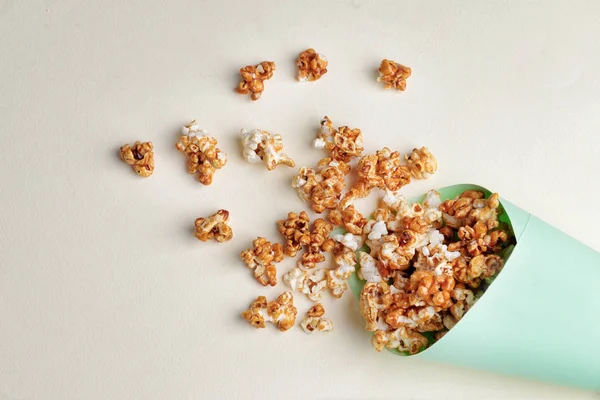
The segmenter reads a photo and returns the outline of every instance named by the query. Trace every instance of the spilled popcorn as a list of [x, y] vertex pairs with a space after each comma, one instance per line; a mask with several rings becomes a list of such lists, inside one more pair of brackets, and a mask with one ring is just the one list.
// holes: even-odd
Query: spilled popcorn
[[[364, 228], [365, 242], [370, 251], [359, 251], [360, 268], [357, 275], [365, 283], [360, 296], [360, 309], [366, 323], [365, 329], [374, 333], [371, 340], [373, 346], [378, 352], [385, 348], [414, 354], [433, 344], [434, 340], [438, 340], [461, 319], [483, 293], [484, 289], [502, 268], [504, 263], [503, 250], [515, 241], [510, 232], [501, 227], [498, 220], [499, 208], [498, 194], [492, 194], [487, 200], [481, 191], [466, 191], [456, 198], [442, 202], [438, 193], [430, 190], [422, 204], [408, 202], [401, 194], [388, 190]], [[419, 175], [429, 168], [418, 167]], [[425, 333], [432, 333], [430, 340]]]
[[283, 152], [283, 141], [281, 135], [277, 134], [273, 135], [269, 132], [260, 129], [244, 130], [241, 131], [241, 137], [243, 152], [243, 156], [245, 160], [251, 163], [264, 162], [267, 166], [268, 170], [273, 170], [277, 165], [282, 164], [291, 167], [295, 166], [294, 161]]
[[218, 142], [215, 138], [211, 136], [194, 120], [187, 125], [182, 127], [181, 134], [176, 145], [177, 150], [183, 153], [187, 156], [187, 161], [188, 173], [193, 174], [197, 174], [197, 178], [199, 182], [205, 185], [210, 185], [213, 179], [214, 173], [225, 166], [227, 162], [227, 158], [226, 154], [216, 147]]

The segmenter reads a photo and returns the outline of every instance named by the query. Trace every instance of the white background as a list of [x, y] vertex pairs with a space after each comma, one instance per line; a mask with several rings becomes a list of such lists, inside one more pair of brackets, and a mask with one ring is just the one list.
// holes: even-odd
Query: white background
[[[307, 336], [297, 327], [282, 335], [271, 326], [258, 332], [238, 316], [259, 293], [273, 298], [284, 286], [262, 289], [238, 258], [257, 234], [277, 239], [275, 220], [306, 207], [288, 185], [295, 169], [281, 167], [272, 172], [241, 160], [237, 135], [241, 127], [257, 127], [282, 133], [287, 151], [299, 165], [313, 166], [325, 153], [309, 148], [320, 119], [327, 114], [336, 124], [362, 128], [368, 153], [386, 145], [403, 152], [425, 144], [438, 157], [439, 171], [432, 179], [405, 187], [407, 196], [454, 183], [481, 183], [596, 249], [600, 249], [597, 199], [600, 194], [600, 4], [596, 2], [407, 2], [171, 1], [0, 1], [0, 399], [385, 398], [436, 399], [593, 399], [592, 393], [402, 358], [372, 350], [354, 299], [348, 294], [338, 302], [326, 297], [324, 304], [336, 328], [332, 333]], [[186, 173], [184, 157], [174, 149], [180, 126], [195, 118], [217, 138], [231, 160], [207, 188]], [[240, 67], [265, 60], [275, 60], [278, 68], [258, 103], [234, 93]], [[222, 208], [230, 209], [235, 238], [227, 244], [201, 243], [192, 236], [194, 219]], [[139, 139], [155, 143], [156, 172], [145, 181], [117, 159], [119, 146]], [[318, 83], [294, 82], [296, 54], [312, 46], [330, 59], [329, 73]], [[384, 56], [413, 67], [405, 93], [386, 91], [375, 80], [377, 66]], [[566, 331], [565, 349], [574, 344], [573, 327], [556, 327]], [[310, 302], [296, 295], [300, 316], [306, 312]], [[278, 266], [281, 273], [294, 265], [289, 258]]]

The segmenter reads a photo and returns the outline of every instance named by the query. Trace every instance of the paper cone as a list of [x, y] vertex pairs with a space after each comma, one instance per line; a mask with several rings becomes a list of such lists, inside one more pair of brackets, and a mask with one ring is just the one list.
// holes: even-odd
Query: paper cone
[[[593, 390], [600, 390], [600, 254], [502, 198], [501, 204], [505, 212], [501, 220], [510, 220], [517, 242], [503, 269], [481, 298], [443, 338], [424, 351], [413, 356], [431, 360]], [[466, 190], [479, 190], [490, 193], [487, 189], [474, 185], [455, 185], [438, 190], [443, 200], [454, 197]], [[354, 276], [351, 282], [352, 291], [359, 296], [364, 283]]]

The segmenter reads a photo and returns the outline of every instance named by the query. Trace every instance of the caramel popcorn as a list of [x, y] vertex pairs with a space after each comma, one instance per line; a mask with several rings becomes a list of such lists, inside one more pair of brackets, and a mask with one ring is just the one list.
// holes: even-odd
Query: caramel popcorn
[[189, 174], [197, 174], [198, 181], [205, 185], [211, 185], [215, 171], [224, 167], [227, 162], [227, 155], [217, 147], [217, 140], [211, 136], [203, 129], [202, 130], [195, 120], [182, 128], [182, 136], [180, 136], [176, 148], [187, 156], [188, 160], [187, 165]]
[[322, 54], [316, 52], [314, 49], [310, 48], [300, 53], [297, 58], [296, 63], [298, 70], [297, 80], [301, 82], [308, 81], [315, 81], [321, 78], [327, 71], [328, 62], [326, 57]]
[[355, 252], [359, 245], [359, 238], [349, 233], [344, 235], [338, 234], [333, 237], [336, 243], [333, 249], [334, 260], [337, 267], [327, 272], [327, 285], [332, 295], [336, 298], [341, 298], [343, 294], [348, 288], [348, 280], [355, 271], [355, 267], [357, 260]]
[[293, 303], [293, 295], [289, 292], [284, 292], [278, 296], [276, 300], [267, 303], [266, 297], [260, 296], [250, 305], [249, 309], [242, 313], [243, 318], [256, 328], [265, 328], [267, 321], [275, 324], [280, 331], [285, 331], [294, 326], [297, 314], [297, 310]]
[[132, 166], [133, 170], [139, 175], [143, 177], [148, 177], [152, 175], [155, 166], [154, 159], [153, 145], [152, 142], [144, 142], [136, 141], [132, 148], [128, 143], [120, 148], [120, 157], [122, 161]]
[[436, 172], [437, 168], [437, 162], [435, 158], [425, 146], [420, 149], [414, 148], [410, 156], [406, 155], [405, 157], [407, 161], [409, 170], [413, 177], [417, 179], [427, 179]]
[[269, 132], [258, 129], [242, 130], [241, 136], [243, 151], [243, 155], [246, 160], [251, 163], [264, 162], [269, 170], [273, 170], [277, 165], [282, 164], [291, 167], [295, 167], [295, 162], [283, 152], [283, 141], [281, 135], [277, 134], [273, 135]]
[[290, 257], [295, 257], [302, 246], [306, 246], [311, 242], [309, 224], [310, 220], [306, 212], [303, 211], [299, 214], [292, 212], [288, 213], [287, 219], [278, 221], [278, 226], [279, 232], [283, 235], [286, 240], [284, 247], [284, 254]]
[[385, 89], [396, 89], [402, 91], [406, 90], [406, 80], [411, 74], [411, 70], [410, 68], [387, 59], [383, 59], [379, 68], [379, 76], [378, 81], [383, 82]]
[[[430, 191], [423, 202], [410, 204], [399, 192], [390, 190], [385, 183], [386, 191], [371, 219], [363, 226], [363, 233], [369, 252], [358, 252], [360, 268], [357, 276], [366, 282], [361, 295], [361, 312], [366, 323], [366, 329], [374, 332], [371, 342], [378, 352], [385, 347], [413, 354], [430, 345], [421, 332], [433, 332], [436, 341], [456, 325], [473, 306], [482, 292], [474, 293], [484, 280], [488, 282], [499, 273], [505, 263], [501, 252], [513, 239], [506, 231], [499, 229], [498, 214], [500, 206], [497, 193], [486, 199], [482, 192], [466, 191], [456, 198], [442, 202], [438, 192]], [[416, 178], [426, 178], [435, 171], [435, 162], [427, 161], [427, 150], [419, 149], [408, 158], [410, 172]], [[370, 168], [378, 165], [369, 160]], [[369, 171], [363, 177], [371, 176]]]
[[350, 172], [350, 167], [342, 161], [336, 161], [329, 158], [325, 158], [319, 161], [316, 171], [311, 168], [302, 167], [299, 171], [298, 175], [293, 178], [292, 183], [292, 187], [296, 189], [300, 198], [305, 201], [312, 202], [312, 209], [317, 213], [321, 213], [327, 209], [335, 209], [337, 206], [345, 185], [344, 180], [345, 176]]
[[360, 305], [361, 313], [366, 323], [365, 329], [369, 331], [375, 331], [378, 327], [378, 318], [380, 317], [380, 313], [391, 305], [392, 299], [389, 286], [386, 282], [380, 281], [382, 282], [367, 282], [363, 288], [360, 299]]
[[305, 271], [297, 267], [296, 267], [283, 275], [283, 282], [291, 289], [305, 294], [313, 301], [320, 301], [322, 293], [327, 287], [327, 274], [326, 270], [322, 269], [313, 270], [309, 271]]
[[283, 247], [278, 243], [272, 243], [262, 237], [259, 237], [253, 241], [253, 248], [248, 249], [241, 252], [241, 257], [248, 267], [249, 268], [254, 270], [254, 276], [259, 283], [264, 286], [275, 286], [277, 283], [277, 273], [275, 263], [281, 262], [283, 259]]
[[330, 119], [326, 116], [320, 121], [321, 127], [318, 137], [313, 141], [313, 146], [318, 149], [325, 149], [329, 151], [333, 160], [347, 162], [351, 161], [353, 158], [361, 156], [363, 149], [363, 137], [360, 129], [354, 129], [344, 126], [335, 129]]
[[332, 225], [327, 222], [324, 219], [320, 218], [315, 220], [313, 228], [310, 233], [307, 249], [299, 261], [299, 265], [309, 269], [316, 267], [316, 264], [325, 261], [325, 257], [322, 252], [328, 252], [332, 250], [334, 246], [334, 240], [329, 236], [333, 228]]
[[366, 218], [352, 205], [351, 205], [341, 210], [339, 208], [331, 211], [329, 215], [329, 221], [333, 224], [339, 226], [343, 226], [349, 232], [353, 234], [358, 235], [362, 233], [363, 228], [367, 222]]
[[[387, 192], [395, 193], [411, 181], [411, 171], [420, 171], [419, 173], [415, 172], [417, 178], [424, 179], [434, 173], [437, 166], [435, 159], [425, 147], [414, 151], [410, 157], [405, 157], [409, 165], [402, 164], [402, 159], [399, 152], [392, 152], [389, 148], [385, 147], [372, 155], [362, 156], [357, 165], [358, 182], [347, 192], [339, 203], [337, 208], [330, 213], [329, 219], [332, 224], [343, 227], [351, 233], [360, 234], [368, 221], [356, 210], [352, 203], [356, 199], [363, 198], [369, 195], [373, 188], [378, 188]], [[413, 229], [412, 224], [424, 224], [423, 220], [413, 218], [402, 222], [402, 226], [407, 226]], [[392, 211], [382, 208], [380, 212]]]
[[381, 351], [385, 347], [403, 352], [407, 352], [410, 354], [415, 354], [428, 346], [428, 339], [420, 333], [414, 332], [404, 327], [402, 327], [390, 332], [378, 331], [372, 336], [372, 345], [377, 351]]
[[264, 90], [264, 82], [272, 77], [276, 67], [274, 62], [264, 61], [256, 66], [249, 65], [240, 69], [241, 80], [235, 91], [240, 94], [250, 94], [252, 100], [254, 101], [260, 98]]
[[195, 222], [195, 237], [204, 242], [211, 239], [214, 239], [218, 242], [223, 242], [231, 240], [233, 236], [233, 232], [231, 228], [227, 223], [229, 219], [229, 211], [221, 209], [214, 214], [207, 218], [198, 218]]
[[329, 331], [333, 330], [333, 326], [332, 321], [328, 319], [323, 317], [325, 310], [321, 303], [317, 303], [311, 307], [307, 313], [307, 316], [301, 324], [302, 329], [307, 333], [312, 333], [316, 331]]

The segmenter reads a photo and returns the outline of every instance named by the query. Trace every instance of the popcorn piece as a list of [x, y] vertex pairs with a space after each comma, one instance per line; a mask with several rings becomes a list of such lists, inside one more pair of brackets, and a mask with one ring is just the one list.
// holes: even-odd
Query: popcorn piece
[[243, 318], [256, 328], [265, 328], [267, 321], [275, 324], [280, 331], [285, 331], [294, 326], [297, 314], [297, 310], [293, 303], [293, 295], [289, 292], [283, 292], [275, 300], [268, 303], [264, 296], [260, 296], [250, 305], [249, 309], [242, 313]]
[[381, 190], [386, 188], [392, 191], [396, 191], [410, 182], [410, 176], [411, 176], [409, 167], [401, 164], [400, 152], [392, 152], [389, 148], [385, 147], [384, 148], [376, 152], [377, 158], [378, 158], [376, 168], [377, 173], [383, 180], [385, 187], [380, 186]]
[[392, 299], [389, 287], [386, 282], [380, 281], [382, 282], [367, 282], [363, 288], [360, 298], [360, 305], [361, 313], [366, 323], [365, 329], [369, 331], [375, 331], [378, 327], [378, 319], [381, 311], [385, 310], [391, 303]]
[[307, 316], [301, 324], [302, 329], [307, 333], [312, 333], [316, 331], [329, 331], [333, 330], [333, 325], [330, 320], [323, 317], [325, 310], [321, 303], [317, 303], [312, 307], [311, 307], [307, 313]]
[[227, 223], [229, 219], [229, 211], [221, 209], [214, 214], [207, 218], [198, 218], [195, 222], [195, 237], [206, 243], [207, 240], [214, 239], [219, 242], [223, 242], [231, 240], [233, 236], [233, 232], [231, 228]]
[[332, 160], [342, 161], [347, 163], [355, 157], [359, 157], [364, 149], [362, 133], [360, 129], [354, 129], [344, 126], [335, 129], [330, 119], [326, 115], [320, 123], [321, 127], [318, 137], [313, 141], [313, 146], [318, 149], [324, 149], [330, 151]]
[[356, 235], [360, 235], [362, 233], [363, 229], [367, 222], [366, 217], [365, 219], [359, 211], [353, 206], [355, 205], [351, 205], [342, 210], [338, 209], [332, 210], [329, 215], [329, 221], [333, 224], [339, 226], [343, 226], [349, 232]]
[[147, 177], [151, 176], [155, 168], [153, 146], [152, 142], [144, 142], [136, 141], [132, 148], [128, 143], [120, 148], [120, 157], [122, 161], [132, 166], [133, 170], [139, 175], [143, 177]]
[[329, 158], [325, 158], [319, 161], [316, 171], [315, 169], [304, 167], [300, 169], [299, 174], [293, 178], [292, 185], [298, 192], [300, 198], [305, 201], [312, 202], [312, 209], [317, 213], [321, 213], [327, 209], [335, 209], [345, 185], [344, 178], [350, 171], [350, 167], [345, 163], [341, 161], [336, 161]]
[[383, 59], [379, 68], [379, 76], [378, 81], [383, 82], [385, 89], [396, 89], [402, 91], [406, 90], [406, 80], [411, 74], [411, 70], [410, 68], [387, 59]]
[[283, 141], [281, 135], [277, 134], [273, 135], [266, 131], [258, 129], [252, 130], [242, 130], [241, 134], [243, 150], [243, 155], [246, 160], [251, 163], [262, 161], [267, 165], [268, 170], [273, 170], [277, 165], [282, 164], [293, 168], [296, 163], [283, 152]]
[[248, 249], [241, 252], [241, 257], [248, 267], [249, 268], [254, 270], [254, 275], [256, 279], [261, 285], [265, 286], [269, 285], [274, 287], [277, 283], [277, 273], [275, 264], [283, 260], [283, 251], [282, 246], [278, 243], [273, 244], [262, 237], [259, 237], [253, 241], [253, 248]]
[[294, 258], [302, 246], [308, 245], [311, 241], [310, 237], [309, 224], [310, 220], [306, 212], [302, 211], [299, 215], [293, 212], [288, 213], [287, 219], [278, 221], [279, 232], [283, 235], [286, 240], [284, 247], [284, 254]]
[[276, 67], [274, 62], [264, 61], [256, 66], [249, 65], [240, 69], [241, 80], [235, 91], [240, 94], [250, 94], [253, 101], [258, 100], [261, 96], [264, 89], [264, 82], [272, 77]]
[[[482, 280], [491, 280], [503, 267], [502, 249], [511, 239], [508, 232], [499, 229], [498, 214], [499, 202], [497, 193], [485, 199], [483, 193], [478, 191], [466, 191], [454, 199], [441, 202], [439, 193], [432, 191], [426, 195], [423, 204], [409, 204], [399, 192], [390, 190], [384, 182], [384, 186], [387, 190], [372, 218], [368, 221], [363, 230], [370, 253], [359, 252], [361, 267], [358, 273], [359, 278], [367, 280], [361, 301], [361, 310], [368, 329], [375, 332], [372, 338], [372, 345], [379, 351], [385, 347], [394, 348], [414, 354], [430, 343], [419, 333], [432, 332], [437, 341], [462, 318], [482, 293], [473, 294], [473, 290], [479, 287]], [[416, 178], [425, 178], [436, 169], [427, 165], [422, 149], [416, 151], [407, 159]], [[393, 286], [387, 286], [389, 293], [375, 287], [378, 283], [384, 285], [393, 278]], [[363, 183], [367, 186], [369, 173], [363, 174]], [[344, 197], [339, 206], [347, 206]], [[414, 167], [418, 163], [422, 163], [421, 167]], [[374, 177], [370, 182], [377, 182]]]
[[406, 351], [411, 354], [415, 354], [428, 346], [428, 341], [426, 337], [419, 333], [413, 332], [405, 327], [401, 327], [391, 332], [377, 331], [371, 340], [373, 346], [377, 351], [381, 351], [384, 346], [390, 349], [396, 349], [402, 352]]
[[283, 279], [284, 283], [293, 290], [306, 294], [311, 301], [320, 301], [322, 293], [327, 287], [327, 278], [325, 269], [321, 269], [310, 271], [304, 271], [297, 267], [284, 274]]
[[188, 157], [188, 173], [197, 175], [199, 182], [205, 185], [211, 185], [215, 171], [224, 167], [227, 162], [227, 155], [217, 147], [217, 140], [211, 136], [197, 124], [195, 120], [182, 128], [182, 133], [176, 146], [177, 149]]
[[362, 280], [364, 280], [370, 283], [375, 283], [383, 281], [377, 267], [376, 260], [368, 253], [362, 251], [358, 253], [360, 264], [360, 268], [358, 272], [358, 277]]
[[360, 236], [354, 235], [350, 233], [344, 234], [336, 234], [332, 236], [333, 240], [341, 244], [345, 247], [355, 252], [360, 246], [361, 240]]
[[301, 82], [310, 81], [315, 81], [321, 78], [327, 71], [328, 62], [326, 57], [322, 54], [316, 53], [314, 49], [310, 48], [300, 53], [297, 58], [296, 63], [298, 70], [297, 80]]
[[436, 275], [431, 271], [416, 270], [410, 277], [408, 290], [414, 292], [429, 305], [439, 307], [443, 309], [447, 309], [453, 304], [451, 300], [451, 294], [456, 282], [452, 276], [444, 275]]
[[414, 148], [410, 156], [406, 155], [405, 157], [407, 161], [410, 172], [414, 178], [419, 179], [427, 179], [436, 172], [437, 168], [437, 162], [435, 158], [425, 146], [420, 149]]
[[320, 218], [315, 220], [313, 228], [309, 236], [310, 241], [309, 242], [306, 250], [299, 261], [299, 264], [304, 267], [310, 269], [316, 267], [316, 264], [325, 261], [325, 256], [321, 253], [331, 251], [333, 248], [335, 243], [333, 239], [329, 238], [330, 233], [333, 229], [332, 225], [327, 222], [324, 219]]
[[359, 246], [359, 238], [349, 233], [343, 235], [339, 234], [333, 236], [336, 243], [333, 250], [334, 260], [338, 267], [328, 271], [328, 286], [333, 296], [337, 298], [341, 298], [343, 294], [348, 288], [348, 280], [355, 271], [355, 265], [357, 264], [357, 260], [355, 251]]
[[415, 255], [417, 240], [416, 234], [413, 231], [405, 230], [398, 234], [392, 234], [385, 236], [378, 254], [378, 259], [380, 262], [380, 273], [382, 270], [391, 271], [386, 274], [381, 273], [384, 278], [389, 278], [389, 276], [393, 270], [407, 270], [410, 266], [410, 262]]

